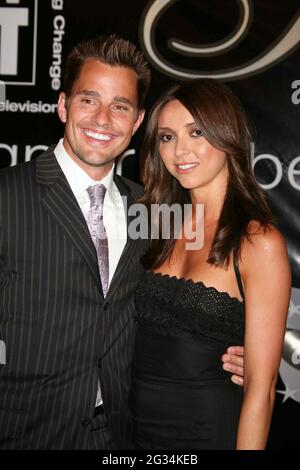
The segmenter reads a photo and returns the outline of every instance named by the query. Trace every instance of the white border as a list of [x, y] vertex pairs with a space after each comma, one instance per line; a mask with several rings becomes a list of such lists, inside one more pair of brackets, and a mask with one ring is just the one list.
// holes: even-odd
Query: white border
[[34, 37], [33, 54], [33, 58], [32, 77], [32, 81], [30, 82], [12, 82], [3, 80], [6, 85], [13, 85], [28, 86], [32, 86], [36, 84], [36, 62], [37, 42], [37, 28], [38, 8], [38, 0], [34, 0], [35, 4], [34, 23]]

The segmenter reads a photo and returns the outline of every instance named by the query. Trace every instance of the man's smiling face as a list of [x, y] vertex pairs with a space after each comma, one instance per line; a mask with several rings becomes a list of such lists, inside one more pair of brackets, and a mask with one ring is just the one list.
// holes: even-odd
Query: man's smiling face
[[95, 59], [88, 59], [82, 67], [80, 73], [73, 86], [70, 97], [66, 97], [64, 93], [60, 94], [58, 105], [58, 113], [61, 121], [65, 123], [64, 146], [71, 158], [94, 179], [102, 179], [110, 170], [114, 161], [128, 146], [132, 136], [142, 122], [144, 111], [138, 111], [137, 104], [137, 77], [134, 71], [129, 68], [121, 66], [110, 66]]

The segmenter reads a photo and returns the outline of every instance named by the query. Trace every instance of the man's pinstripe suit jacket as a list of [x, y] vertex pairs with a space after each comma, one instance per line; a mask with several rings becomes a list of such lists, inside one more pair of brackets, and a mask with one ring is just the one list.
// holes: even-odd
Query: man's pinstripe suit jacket
[[[100, 380], [107, 423], [97, 435], [97, 448], [130, 448], [131, 426], [127, 400], [130, 384], [130, 371], [135, 331], [134, 291], [143, 271], [140, 262], [140, 257], [147, 248], [147, 241], [128, 239], [105, 300], [102, 294], [95, 249], [81, 210], [51, 149], [35, 160], [3, 171], [0, 181], [0, 338], [6, 344], [6, 365], [0, 365], [0, 449], [90, 449], [98, 377]], [[142, 195], [141, 186], [115, 174], [114, 180], [121, 194], [127, 197], [128, 207]]]

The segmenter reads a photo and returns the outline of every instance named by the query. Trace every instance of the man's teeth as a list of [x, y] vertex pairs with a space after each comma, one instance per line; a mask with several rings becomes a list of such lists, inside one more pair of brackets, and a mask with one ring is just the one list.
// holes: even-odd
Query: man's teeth
[[192, 163], [194, 164], [187, 164], [177, 165], [179, 169], [183, 170], [190, 169], [198, 165], [197, 163]]
[[84, 133], [88, 136], [93, 138], [97, 140], [106, 141], [108, 141], [112, 139], [112, 136], [110, 135], [98, 133], [91, 131], [86, 131], [85, 129]]

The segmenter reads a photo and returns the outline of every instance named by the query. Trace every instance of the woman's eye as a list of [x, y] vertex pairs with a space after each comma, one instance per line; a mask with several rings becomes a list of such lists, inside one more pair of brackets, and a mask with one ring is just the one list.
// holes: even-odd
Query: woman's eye
[[203, 134], [201, 130], [199, 129], [195, 129], [192, 133], [191, 135], [194, 137], [204, 136], [203, 135]]
[[172, 135], [166, 134], [162, 135], [160, 135], [159, 138], [160, 142], [164, 143], [167, 142], [171, 141], [172, 139]]

